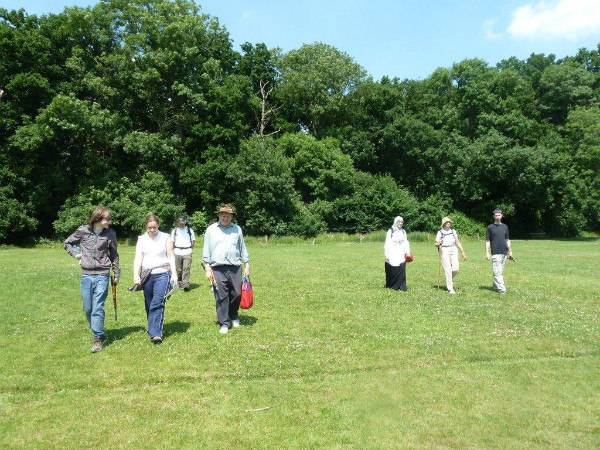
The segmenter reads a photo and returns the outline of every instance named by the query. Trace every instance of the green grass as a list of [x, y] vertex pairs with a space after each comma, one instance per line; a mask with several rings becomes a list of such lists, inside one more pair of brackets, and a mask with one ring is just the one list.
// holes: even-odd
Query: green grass
[[595, 449], [600, 447], [600, 241], [513, 241], [517, 263], [508, 263], [505, 274], [508, 293], [503, 297], [491, 290], [491, 264], [484, 259], [484, 243], [471, 240], [464, 242], [469, 257], [456, 279], [456, 297], [437, 289], [437, 253], [427, 241], [411, 243], [416, 260], [407, 267], [409, 291], [404, 293], [383, 289], [383, 242], [344, 240], [332, 243], [322, 236], [314, 245], [249, 239], [256, 306], [241, 314], [242, 327], [222, 337], [218, 332], [212, 295], [199, 270], [199, 250], [194, 261], [191, 292], [177, 292], [166, 305], [165, 343], [152, 346], [147, 336], [142, 294], [125, 291], [131, 283], [134, 247], [120, 246], [123, 277], [119, 290], [119, 322], [114, 321], [111, 305], [107, 309], [106, 325], [109, 343], [101, 353], [93, 354], [78, 289], [80, 270], [59, 245], [45, 245], [30, 249], [0, 248], [0, 449], [428, 449]]

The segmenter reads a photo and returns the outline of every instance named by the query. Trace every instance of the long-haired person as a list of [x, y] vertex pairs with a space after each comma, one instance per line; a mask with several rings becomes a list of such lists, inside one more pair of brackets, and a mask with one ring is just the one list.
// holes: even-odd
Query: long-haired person
[[108, 292], [110, 271], [111, 265], [114, 275], [114, 285], [118, 284], [120, 273], [116, 234], [109, 226], [112, 218], [111, 212], [103, 206], [98, 206], [91, 215], [87, 224], [81, 226], [63, 242], [63, 247], [71, 256], [79, 260], [81, 268], [81, 276], [80, 289], [83, 307], [92, 335], [92, 342], [91, 353], [101, 352], [106, 337], [104, 331], [104, 322], [105, 316], [104, 305]]
[[141, 285], [143, 289], [148, 326], [148, 333], [153, 343], [161, 343], [163, 339], [163, 328], [166, 297], [170, 287], [178, 284], [173, 251], [173, 243], [169, 234], [159, 231], [160, 220], [154, 213], [148, 213], [145, 223], [146, 232], [138, 237], [133, 269], [134, 277], [134, 284]]

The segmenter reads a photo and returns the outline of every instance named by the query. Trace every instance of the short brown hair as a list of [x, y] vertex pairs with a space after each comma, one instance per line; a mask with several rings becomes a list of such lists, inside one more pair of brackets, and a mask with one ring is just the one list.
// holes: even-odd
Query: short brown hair
[[148, 223], [153, 221], [157, 223], [158, 226], [160, 226], [160, 221], [158, 217], [153, 213], [151, 212], [147, 214], [145, 224], [146, 226]]
[[96, 223], [102, 221], [100, 220], [106, 219], [110, 220], [112, 219], [112, 215], [109, 209], [101, 205], [96, 207], [96, 208], [91, 215], [89, 221], [88, 220], [88, 225], [92, 226]]

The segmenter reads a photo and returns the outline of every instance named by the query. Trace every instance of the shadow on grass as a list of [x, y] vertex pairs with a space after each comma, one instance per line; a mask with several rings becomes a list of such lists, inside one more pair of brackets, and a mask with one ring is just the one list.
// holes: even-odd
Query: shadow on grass
[[166, 337], [178, 334], [187, 332], [190, 327], [190, 322], [182, 322], [176, 321], [178, 322], [165, 323], [163, 327], [163, 336]]
[[125, 327], [117, 329], [110, 330], [106, 330], [107, 341], [105, 345], [109, 345], [113, 342], [123, 339], [130, 334], [145, 330], [145, 328], [141, 326], [131, 326], [129, 327]]
[[[258, 317], [246, 315], [241, 312], [246, 310], [240, 310], [239, 318], [241, 327], [242, 326], [252, 326], [258, 321]], [[219, 321], [215, 321], [215, 325], [219, 325]]]
[[486, 285], [483, 285], [479, 286], [480, 291], [481, 290], [484, 290], [493, 292], [497, 292], [497, 290], [492, 286]]

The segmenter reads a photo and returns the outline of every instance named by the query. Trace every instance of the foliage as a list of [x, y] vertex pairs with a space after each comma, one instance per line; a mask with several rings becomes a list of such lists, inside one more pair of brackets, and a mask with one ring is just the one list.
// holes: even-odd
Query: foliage
[[201, 239], [196, 245], [189, 292], [176, 291], [166, 305], [163, 345], [153, 345], [148, 338], [142, 294], [125, 290], [131, 281], [135, 247], [119, 244], [122, 280], [118, 288], [118, 321], [114, 321], [112, 302], [107, 301], [105, 327], [108, 340], [102, 353], [90, 355], [91, 337], [80, 302], [80, 266], [57, 245], [26, 249], [0, 247], [0, 330], [2, 337], [0, 447], [12, 450], [94, 448], [125, 450], [155, 448], [202, 449], [467, 449], [558, 449], [586, 450], [598, 447], [597, 418], [600, 327], [598, 323], [600, 279], [593, 269], [600, 257], [598, 239], [513, 241], [516, 263], [509, 262], [504, 273], [508, 292], [502, 297], [491, 290], [491, 264], [483, 258], [483, 242], [463, 241], [468, 256], [455, 280], [456, 297], [437, 289], [438, 256], [431, 242], [416, 242], [417, 233], [408, 233], [415, 259], [407, 268], [408, 292], [402, 293], [383, 289], [383, 231], [376, 242], [359, 241], [358, 236], [322, 236], [304, 243], [275, 245], [255, 237], [249, 247], [255, 303], [252, 309], [240, 312], [241, 326], [222, 337], [218, 332], [213, 294], [199, 266]]
[[494, 207], [503, 207], [515, 237], [538, 232], [567, 237], [600, 230], [599, 136], [600, 110], [600, 46], [557, 60], [555, 55], [533, 54], [523, 61], [511, 56], [494, 67], [477, 57], [439, 68], [422, 81], [385, 77], [375, 82], [350, 55], [324, 42], [308, 43], [287, 52], [258, 43], [243, 42], [240, 53], [234, 49], [228, 30], [191, 0], [162, 0], [136, 1], [106, 0], [87, 8], [66, 8], [63, 13], [36, 16], [0, 8], [0, 239], [6, 242], [65, 233], [87, 216], [90, 208], [100, 202], [113, 206], [116, 227], [126, 234], [138, 232], [141, 217], [149, 210], [158, 212], [169, 226], [177, 213], [187, 208], [203, 224], [214, 215], [216, 207], [225, 200], [239, 205], [238, 219], [248, 234], [316, 236], [324, 232], [362, 233], [385, 228], [397, 213], [405, 214], [407, 229], [430, 232], [446, 212], [457, 212], [474, 222], [466, 227], [476, 232], [478, 223], [486, 224]]

